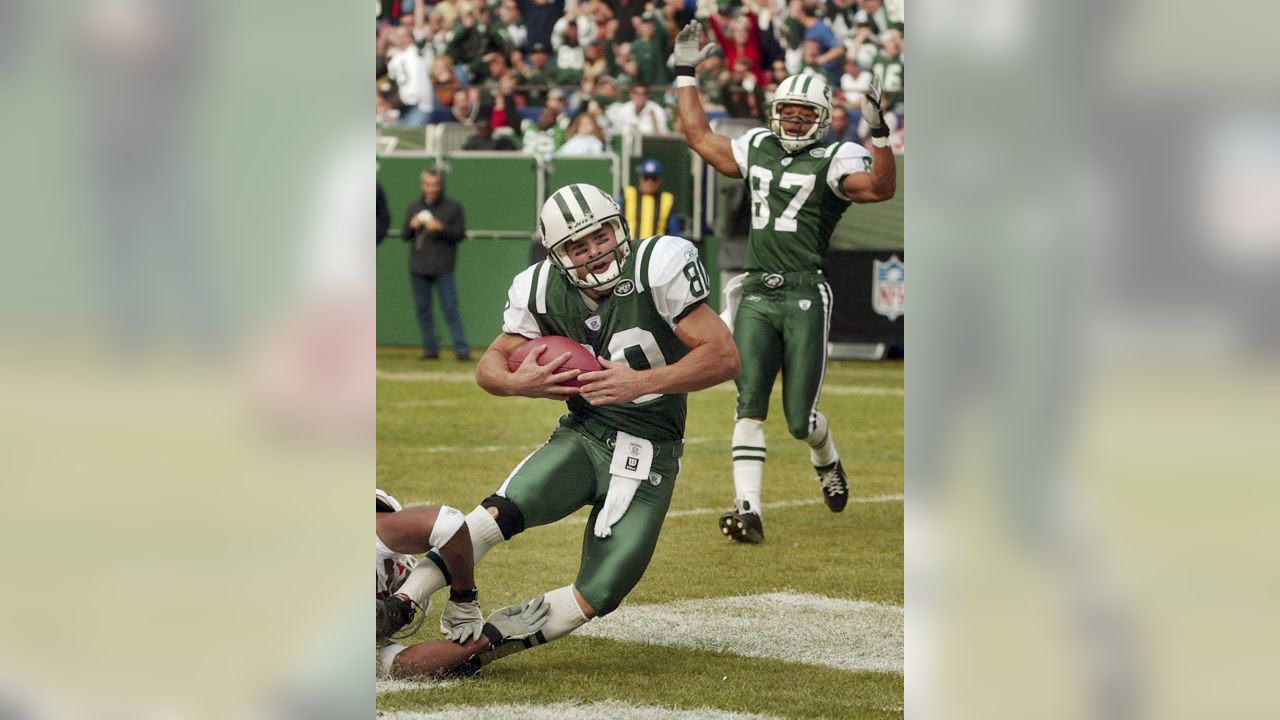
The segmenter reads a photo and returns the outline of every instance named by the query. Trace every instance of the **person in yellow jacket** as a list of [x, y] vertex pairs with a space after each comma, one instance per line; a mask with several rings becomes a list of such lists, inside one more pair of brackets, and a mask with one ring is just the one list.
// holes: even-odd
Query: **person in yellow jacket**
[[662, 164], [657, 160], [650, 158], [643, 161], [639, 167], [639, 189], [635, 186], [627, 186], [618, 200], [629, 225], [633, 237], [639, 239], [657, 235], [681, 236], [680, 222], [673, 212], [674, 200], [673, 193], [661, 191]]

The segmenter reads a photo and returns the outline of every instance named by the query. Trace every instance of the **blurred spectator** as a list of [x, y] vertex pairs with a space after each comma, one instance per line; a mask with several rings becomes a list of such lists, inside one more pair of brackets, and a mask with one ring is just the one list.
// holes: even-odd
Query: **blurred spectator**
[[887, 109], [895, 112], [901, 110], [904, 100], [904, 76], [903, 63], [900, 56], [902, 48], [902, 34], [896, 30], [889, 30], [881, 36], [882, 51], [872, 62], [872, 73], [881, 80]]
[[725, 69], [723, 59], [718, 55], [713, 53], [697, 66], [696, 71], [699, 90], [707, 104], [707, 110], [712, 109], [712, 103], [716, 107], [723, 107], [723, 91], [730, 75]]
[[641, 17], [637, 23], [635, 39], [631, 43], [631, 55], [635, 58], [636, 70], [634, 77], [638, 83], [651, 86], [658, 85], [668, 85], [670, 78], [667, 62], [669, 54], [666, 47], [667, 33], [664, 25], [660, 25], [661, 17], [651, 12]]
[[528, 39], [528, 31], [523, 19], [520, 15], [516, 0], [501, 0], [498, 10], [495, 26], [499, 36], [503, 38], [505, 45], [505, 54], [509, 56], [513, 53], [525, 47]]
[[526, 24], [528, 32], [527, 42], [531, 44], [539, 44], [549, 47], [554, 26], [558, 19], [565, 14], [565, 0], [517, 0], [520, 13]]
[[767, 84], [770, 89], [774, 89], [780, 83], [790, 74], [787, 69], [785, 62], [779, 59], [774, 61], [771, 66]]
[[576, 85], [581, 81], [585, 62], [585, 49], [579, 41], [579, 28], [578, 23], [562, 19], [563, 26], [556, 24], [563, 31], [557, 36], [553, 36], [553, 45], [556, 49], [555, 71], [553, 77], [556, 84], [561, 85]]
[[524, 93], [528, 106], [541, 106], [545, 105], [547, 93], [553, 83], [552, 67], [548, 64], [550, 56], [547, 45], [542, 43], [535, 43], [529, 48], [528, 58], [529, 64], [524, 66], [521, 71], [521, 84], [525, 86]]
[[473, 125], [479, 113], [480, 108], [478, 88], [468, 88], [454, 93], [451, 114], [452, 121], [461, 123], [469, 126]]
[[401, 27], [393, 30], [390, 35], [391, 47], [388, 51], [387, 72], [398, 88], [399, 116], [397, 124], [407, 126], [424, 126], [429, 119], [433, 98], [424, 58], [414, 42], [410, 29]]
[[583, 78], [588, 79], [594, 79], [608, 72], [608, 63], [605, 58], [603, 41], [595, 40], [586, 45], [584, 49]]
[[871, 71], [862, 69], [852, 60], [845, 60], [845, 71], [841, 78], [841, 82], [839, 88], [845, 104], [851, 107], [859, 107], [863, 93], [869, 89], [872, 77]]
[[427, 169], [421, 175], [422, 196], [408, 207], [401, 238], [412, 243], [409, 258], [410, 279], [422, 341], [424, 360], [438, 358], [438, 343], [434, 333], [432, 310], [433, 289], [439, 297], [443, 313], [452, 338], [455, 355], [459, 360], [470, 360], [469, 346], [465, 338], [459, 311], [453, 273], [456, 259], [456, 246], [465, 239], [465, 224], [462, 205], [444, 196], [442, 175], [437, 170]]
[[647, 0], [608, 0], [609, 7], [618, 23], [614, 40], [629, 43], [633, 41], [637, 33], [638, 18], [646, 11]]
[[615, 43], [612, 48], [613, 52], [607, 55], [610, 60], [609, 75], [615, 78], [635, 78], [638, 74], [638, 69], [635, 61], [631, 53], [631, 43]]
[[856, 125], [850, 123], [848, 110], [843, 104], [833, 103], [830, 124], [822, 142], [827, 145], [838, 142], [860, 142], [856, 130]]
[[490, 52], [504, 53], [506, 40], [491, 22], [488, 8], [482, 1], [474, 5], [474, 10], [460, 10], [458, 19], [453, 28], [453, 34], [448, 46], [448, 53], [459, 67], [466, 69], [469, 85], [483, 82], [487, 77], [485, 59]]
[[815, 62], [822, 67], [829, 85], [834, 86], [838, 85], [843, 64], [843, 58], [846, 51], [845, 46], [839, 42], [828, 25], [817, 17], [815, 6], [797, 0], [793, 0], [791, 6], [797, 14], [797, 19], [804, 29], [804, 41], [816, 43], [818, 50]]
[[567, 119], [559, 116], [553, 107], [544, 107], [539, 115], [537, 122], [527, 119], [521, 123], [521, 150], [527, 154], [550, 158], [557, 148], [563, 143], [567, 127], [569, 123]]
[[512, 141], [507, 137], [494, 137], [493, 127], [491, 121], [483, 118], [475, 122], [475, 133], [464, 142], [463, 150], [474, 151], [513, 151], [517, 149]]
[[566, 14], [558, 20], [553, 27], [551, 45], [553, 49], [558, 50], [564, 42], [566, 32], [571, 26], [576, 34], [578, 43], [584, 46], [597, 39], [597, 23], [585, 7], [581, 5], [577, 8], [571, 9]]
[[637, 82], [629, 91], [629, 101], [625, 103], [616, 103], [608, 108], [607, 113], [612, 129], [616, 132], [624, 132], [633, 128], [644, 134], [662, 134], [668, 132], [669, 124], [666, 110], [649, 99], [649, 87]]
[[462, 86], [456, 75], [452, 59], [446, 55], [436, 56], [432, 66], [431, 78], [436, 102], [439, 107], [451, 107], [454, 102], [454, 95]]
[[564, 143], [554, 154], [565, 156], [599, 154], [606, 151], [603, 131], [590, 113], [580, 112], [569, 126], [568, 137]]
[[724, 65], [732, 68], [739, 57], [745, 57], [751, 60], [753, 71], [757, 75], [756, 79], [761, 82], [765, 82], [764, 68], [756, 14], [749, 11], [744, 16], [731, 20], [726, 16], [717, 14], [708, 17], [708, 23], [724, 55]]
[[726, 73], [722, 81], [721, 103], [731, 118], [752, 118], [764, 121], [766, 105], [763, 90], [757, 81], [757, 77], [752, 71], [752, 61], [748, 57], [740, 56], [734, 64], [731, 73]]
[[376, 239], [376, 246], [384, 240], [389, 228], [390, 220], [390, 215], [387, 201], [385, 193], [380, 183], [376, 183], [376, 225], [375, 229]]
[[823, 19], [831, 29], [837, 38], [844, 39], [852, 37], [858, 24], [857, 20], [860, 10], [856, 0], [828, 0], [826, 7], [822, 15]]
[[632, 232], [633, 237], [639, 239], [662, 234], [679, 236], [681, 232], [680, 223], [673, 212], [674, 198], [673, 193], [661, 190], [662, 165], [658, 160], [650, 158], [643, 160], [638, 169], [638, 187], [631, 185], [625, 187], [622, 197], [617, 199]]
[[882, 0], [859, 0], [859, 9], [854, 18], [855, 25], [862, 24], [869, 26], [872, 37], [878, 37], [891, 27], [890, 22], [886, 15]]
[[802, 59], [799, 74], [814, 74], [826, 78], [826, 70], [821, 60], [822, 53], [820, 43], [815, 40], [805, 39], [802, 45]]

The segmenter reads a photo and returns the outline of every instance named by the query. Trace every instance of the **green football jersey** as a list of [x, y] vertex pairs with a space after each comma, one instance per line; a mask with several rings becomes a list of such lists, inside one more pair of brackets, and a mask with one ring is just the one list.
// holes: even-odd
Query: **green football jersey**
[[787, 272], [823, 270], [832, 231], [851, 202], [840, 189], [841, 180], [850, 173], [871, 171], [871, 156], [861, 145], [844, 142], [825, 147], [813, 146], [789, 155], [774, 133], [756, 127], [733, 141], [733, 153], [752, 198], [752, 218], [745, 269], [749, 271]]
[[[633, 249], [611, 294], [596, 304], [586, 297], [549, 259], [528, 268], [516, 276], [509, 291], [502, 331], [532, 338], [545, 335], [564, 335], [592, 348], [597, 356], [628, 363], [634, 369], [650, 369], [676, 363], [689, 351], [675, 333], [675, 325], [708, 297], [708, 281], [696, 248], [683, 237], [659, 236], [632, 242]], [[579, 396], [568, 402], [570, 413], [581, 419], [592, 419], [608, 427], [654, 441], [677, 441], [683, 438], [686, 413], [686, 394], [649, 394], [627, 403], [595, 407]]]

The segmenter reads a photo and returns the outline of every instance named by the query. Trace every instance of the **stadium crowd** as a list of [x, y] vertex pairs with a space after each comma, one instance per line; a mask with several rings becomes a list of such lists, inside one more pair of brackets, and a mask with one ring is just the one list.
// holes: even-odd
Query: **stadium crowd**
[[642, 0], [380, 0], [377, 18], [377, 124], [417, 127], [440, 122], [459, 122], [479, 129], [486, 147], [514, 148], [541, 155], [601, 152], [607, 135], [635, 127], [644, 133], [680, 132], [670, 58], [675, 34], [689, 19], [700, 18], [720, 50], [697, 66], [697, 78], [710, 118], [764, 118], [776, 85], [791, 74], [806, 73], [824, 76], [832, 88], [835, 119], [828, 140], [865, 139], [867, 128], [860, 118], [860, 101], [873, 76], [881, 77], [896, 148], [902, 147], [904, 100], [902, 0]]

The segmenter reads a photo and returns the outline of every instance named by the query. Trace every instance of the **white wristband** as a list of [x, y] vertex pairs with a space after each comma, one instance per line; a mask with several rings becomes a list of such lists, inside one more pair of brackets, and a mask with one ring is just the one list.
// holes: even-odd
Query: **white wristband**
[[690, 87], [697, 87], [697, 82], [696, 78], [688, 76], [676, 76], [674, 83], [675, 88]]
[[890, 137], [872, 137], [871, 143], [874, 147], [881, 148], [886, 148], [890, 146]]

